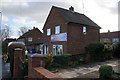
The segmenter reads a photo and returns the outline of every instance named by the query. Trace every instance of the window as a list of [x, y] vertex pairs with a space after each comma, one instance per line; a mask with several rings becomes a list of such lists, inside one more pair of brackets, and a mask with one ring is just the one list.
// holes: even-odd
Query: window
[[119, 42], [119, 38], [113, 38], [112, 41], [115, 42]]
[[59, 55], [63, 54], [63, 50], [62, 46], [64, 45], [53, 45], [53, 55]]
[[48, 54], [48, 45], [44, 45], [44, 54]]
[[40, 48], [40, 53], [43, 54], [43, 45], [41, 43]]
[[104, 38], [104, 42], [110, 42], [110, 39], [106, 38]]
[[47, 29], [47, 35], [49, 36], [51, 32], [51, 30], [49, 29]]
[[28, 41], [31, 42], [32, 42], [32, 38], [28, 38]]
[[55, 29], [55, 34], [59, 34], [60, 32], [60, 26], [56, 26]]
[[87, 27], [83, 26], [83, 34], [86, 35], [86, 28]]

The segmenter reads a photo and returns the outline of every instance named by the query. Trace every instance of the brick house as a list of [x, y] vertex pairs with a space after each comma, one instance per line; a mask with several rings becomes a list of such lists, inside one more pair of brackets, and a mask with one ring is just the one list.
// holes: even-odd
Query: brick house
[[100, 27], [94, 22], [86, 16], [83, 14], [82, 14], [75, 12], [73, 7], [70, 7], [69, 10], [53, 6], [52, 6], [51, 10], [44, 25], [43, 30], [43, 44], [41, 44], [41, 50], [42, 50], [44, 54], [53, 53], [53, 55], [62, 54], [83, 54], [85, 50], [85, 46], [90, 43], [95, 42], [99, 42], [100, 38], [100, 34], [99, 31]]
[[108, 31], [109, 32], [101, 33], [100, 34], [100, 41], [103, 42], [120, 42], [120, 31], [116, 31], [112, 32]]
[[42, 32], [37, 28], [33, 27], [34, 28], [25, 33], [16, 40], [19, 42], [24, 42], [26, 46], [27, 49], [33, 49], [33, 46], [31, 46], [31, 42], [32, 44], [34, 42], [42, 36]]

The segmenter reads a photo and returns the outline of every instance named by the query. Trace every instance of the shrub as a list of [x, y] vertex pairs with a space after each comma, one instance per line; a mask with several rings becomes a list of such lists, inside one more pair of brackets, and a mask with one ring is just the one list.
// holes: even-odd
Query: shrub
[[99, 70], [100, 78], [110, 78], [114, 72], [112, 66], [107, 65], [104, 65], [100, 66]]
[[46, 69], [51, 68], [51, 66], [53, 62], [52, 51], [50, 54], [46, 54], [45, 64], [45, 68], [48, 68]]
[[104, 43], [104, 48], [103, 52], [106, 58], [110, 58], [113, 57], [113, 48], [114, 48], [112, 44], [106, 43], [105, 45]]
[[59, 64], [59, 66], [60, 68], [67, 67], [71, 61], [70, 59], [70, 55], [68, 54], [65, 54], [61, 55], [53, 56], [54, 62], [53, 60], [53, 65], [51, 66], [53, 66], [57, 64], [56, 68]]
[[94, 60], [101, 60], [99, 59], [103, 58], [104, 54], [102, 53], [104, 48], [104, 45], [101, 43], [90, 43], [90, 44], [86, 46], [86, 52], [90, 53], [91, 59]]
[[119, 58], [120, 56], [120, 43], [119, 43], [115, 45], [114, 54], [114, 56]]

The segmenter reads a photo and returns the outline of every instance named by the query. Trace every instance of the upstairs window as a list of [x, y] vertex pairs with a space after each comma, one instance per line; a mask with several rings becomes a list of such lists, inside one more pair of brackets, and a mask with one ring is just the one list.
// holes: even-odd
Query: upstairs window
[[115, 42], [119, 42], [119, 38], [113, 38], [112, 41]]
[[55, 34], [59, 34], [60, 32], [60, 26], [56, 26], [55, 29]]
[[47, 29], [47, 36], [49, 36], [51, 32], [51, 30], [49, 29]]
[[83, 34], [86, 35], [86, 28], [87, 27], [83, 26]]
[[29, 40], [27, 41], [32, 42], [32, 38], [31, 37], [27, 39]]

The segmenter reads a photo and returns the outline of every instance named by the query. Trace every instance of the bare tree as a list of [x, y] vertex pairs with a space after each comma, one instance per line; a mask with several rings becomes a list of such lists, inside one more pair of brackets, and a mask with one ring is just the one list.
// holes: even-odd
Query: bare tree
[[29, 29], [28, 27], [20, 27], [20, 29], [18, 31], [18, 35], [20, 36], [27, 32]]
[[3, 28], [1, 30], [1, 41], [4, 41], [5, 39], [10, 37], [10, 35], [11, 31], [10, 28], [6, 23]]

